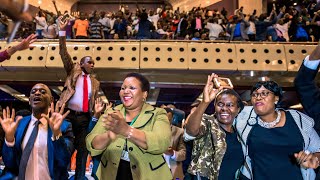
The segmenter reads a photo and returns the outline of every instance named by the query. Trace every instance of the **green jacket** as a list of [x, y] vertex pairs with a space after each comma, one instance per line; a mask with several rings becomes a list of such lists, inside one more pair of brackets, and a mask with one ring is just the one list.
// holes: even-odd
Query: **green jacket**
[[[132, 127], [141, 130], [145, 133], [147, 141], [148, 149], [145, 150], [128, 141], [127, 147], [129, 152], [130, 163], [132, 175], [134, 180], [150, 180], [156, 178], [159, 180], [168, 180], [173, 179], [165, 160], [162, 155], [170, 145], [171, 135], [170, 125], [165, 110], [160, 108], [156, 108], [148, 104], [144, 104], [141, 112], [138, 118]], [[103, 150], [97, 150], [92, 147], [91, 143], [94, 137], [107, 131], [102, 125], [101, 117], [92, 131], [86, 138], [87, 148], [90, 152], [92, 156], [94, 156], [102, 154], [101, 160], [96, 174], [99, 179], [106, 180], [115, 180], [116, 177], [122, 151], [125, 144], [125, 137], [119, 136]], [[118, 110], [124, 115], [125, 109], [122, 104], [113, 109], [105, 110], [107, 111]]]

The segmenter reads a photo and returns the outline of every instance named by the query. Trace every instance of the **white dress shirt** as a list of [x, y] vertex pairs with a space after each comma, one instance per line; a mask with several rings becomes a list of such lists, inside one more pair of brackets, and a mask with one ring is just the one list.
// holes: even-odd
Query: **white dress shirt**
[[[70, 99], [68, 103], [68, 108], [73, 110], [75, 111], [82, 112], [83, 110], [83, 82], [84, 76], [83, 78], [84, 73], [83, 71], [81, 76], [80, 74], [79, 76], [76, 83], [75, 89], [75, 93]], [[88, 93], [89, 102], [90, 100], [90, 99], [92, 91], [91, 86], [91, 81], [90, 76], [91, 75], [87, 74]]]

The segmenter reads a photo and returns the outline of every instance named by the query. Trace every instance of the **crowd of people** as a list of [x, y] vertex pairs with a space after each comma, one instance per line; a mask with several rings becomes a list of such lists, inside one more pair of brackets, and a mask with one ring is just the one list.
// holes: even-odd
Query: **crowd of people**
[[[143, 7], [137, 7], [135, 12], [131, 12], [128, 6], [121, 5], [119, 9], [112, 12], [96, 11], [88, 14], [83, 12], [77, 13], [72, 13], [64, 12], [64, 21], [68, 21], [67, 30], [67, 39], [167, 39], [190, 40], [219, 40], [242, 41], [280, 41], [284, 42], [309, 41], [319, 41], [320, 14], [319, 7], [315, 1], [306, 1], [306, 3], [296, 6], [278, 6], [274, 5], [269, 14], [265, 13], [259, 14], [255, 11], [249, 14], [244, 14], [245, 7], [241, 7], [233, 12], [227, 12], [225, 8], [219, 9], [209, 9], [205, 7], [196, 7], [188, 12], [180, 11], [179, 9], [173, 10], [170, 6], [160, 7], [148, 10]], [[36, 32], [39, 39], [43, 38], [50, 39], [58, 38], [58, 32], [57, 17], [54, 13], [39, 9], [32, 22], [23, 22], [15, 38], [25, 38], [29, 35]], [[0, 38], [5, 39], [9, 20], [5, 15], [1, 15], [0, 22]]]
[[[320, 44], [315, 48], [312, 53], [305, 58], [295, 79], [294, 85], [299, 95], [306, 114], [295, 110], [278, 108], [277, 104], [281, 101], [283, 93], [282, 88], [274, 81], [261, 81], [254, 84], [251, 90], [251, 106], [245, 105], [236, 91], [229, 85], [218, 86], [213, 82], [220, 77], [214, 73], [208, 76], [203, 92], [203, 98], [197, 102], [188, 117], [180, 124], [173, 121], [179, 111], [172, 104], [155, 107], [146, 102], [150, 89], [150, 83], [144, 75], [137, 73], [130, 73], [125, 76], [119, 91], [121, 104], [116, 106], [110, 103], [104, 103], [99, 97], [100, 83], [93, 73], [95, 61], [91, 56], [85, 56], [75, 63], [70, 57], [66, 44], [66, 39], [74, 36], [67, 31], [74, 26], [77, 33], [80, 27], [90, 23], [76, 22], [72, 27], [68, 18], [63, 15], [56, 19], [58, 29], [59, 51], [67, 76], [59, 100], [55, 104], [49, 87], [41, 82], [32, 87], [29, 97], [31, 112], [23, 117], [13, 109], [5, 108], [0, 119], [0, 147], [5, 168], [0, 176], [0, 179], [69, 179], [68, 170], [72, 153], [77, 149], [75, 174], [74, 179], [85, 180], [86, 162], [89, 153], [93, 159], [92, 175], [95, 179], [140, 180], [157, 178], [162, 180], [179, 179], [193, 180], [206, 179], [233, 179], [286, 179], [313, 180], [320, 177], [319, 167], [320, 149], [320, 98], [320, 92], [315, 79], [320, 67]], [[37, 35], [31, 34], [18, 44], [0, 52], [0, 62], [10, 58], [15, 52], [27, 49], [36, 39]], [[242, 30], [246, 23], [243, 19], [242, 8], [238, 8], [231, 19], [237, 22], [232, 27], [231, 37], [235, 40], [244, 40]], [[148, 31], [148, 27], [159, 28], [160, 18], [157, 23], [148, 20], [148, 14], [142, 9], [139, 16], [139, 29], [136, 37], [145, 38], [145, 34], [141, 30]], [[286, 7], [282, 7], [278, 16], [275, 9], [271, 12], [270, 18], [271, 22], [261, 21], [260, 25], [282, 20], [280, 16], [289, 16], [290, 28], [294, 23], [293, 16], [287, 13]], [[207, 14], [201, 7], [193, 9], [197, 15], [194, 26], [200, 28], [202, 16]], [[177, 33], [171, 33], [168, 37], [181, 37], [183, 20], [178, 19]], [[210, 115], [205, 113], [212, 102], [215, 113]], [[120, 37], [128, 37], [128, 32], [114, 31]], [[191, 29], [192, 35], [203, 33], [201, 29]], [[259, 23], [254, 23], [256, 27], [255, 39], [262, 36], [258, 35]], [[45, 34], [42, 29], [37, 29], [38, 38]], [[80, 21], [87, 21], [84, 16], [80, 12]], [[80, 34], [75, 38], [86, 38], [85, 34]], [[273, 28], [267, 28], [266, 35], [271, 32]], [[106, 33], [103, 37], [110, 37], [111, 33]], [[125, 23], [128, 18], [124, 18], [120, 22]], [[163, 15], [161, 8], [156, 12]], [[92, 16], [96, 23], [99, 19]], [[45, 20], [38, 18], [37, 23]]]

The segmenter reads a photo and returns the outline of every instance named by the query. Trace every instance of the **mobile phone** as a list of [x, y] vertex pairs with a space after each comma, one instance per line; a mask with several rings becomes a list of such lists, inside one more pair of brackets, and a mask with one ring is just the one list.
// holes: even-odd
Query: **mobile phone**
[[214, 78], [213, 81], [216, 87], [216, 88], [220, 88], [221, 86], [225, 87], [226, 86], [233, 87], [231, 80], [229, 78], [217, 77], [219, 78]]
[[61, 19], [61, 20], [63, 23], [66, 19], [70, 17], [69, 14], [65, 14]]

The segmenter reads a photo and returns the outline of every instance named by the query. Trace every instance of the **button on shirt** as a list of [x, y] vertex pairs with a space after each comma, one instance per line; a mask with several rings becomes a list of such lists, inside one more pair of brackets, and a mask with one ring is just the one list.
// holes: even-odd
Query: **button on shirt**
[[[48, 125], [46, 120], [44, 119], [40, 119], [41, 123], [39, 124], [39, 128], [37, 137], [33, 148], [28, 161], [25, 175], [25, 179], [28, 180], [47, 180], [51, 179], [48, 166], [48, 150], [47, 146], [48, 134]], [[31, 120], [28, 126], [26, 133], [22, 142], [22, 149], [23, 151], [28, 141], [34, 127], [35, 122], [38, 121], [32, 114]]]
[[[83, 83], [84, 79], [83, 75], [86, 73], [82, 72], [81, 76], [80, 74], [79, 76], [76, 83], [75, 92], [73, 96], [70, 99], [68, 103], [68, 108], [73, 110], [75, 111], [82, 112], [83, 106]], [[92, 93], [91, 85], [91, 81], [90, 76], [91, 75], [87, 74], [88, 93], [88, 95], [89, 99], [90, 98]], [[90, 103], [90, 100], [89, 101]]]

